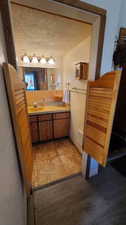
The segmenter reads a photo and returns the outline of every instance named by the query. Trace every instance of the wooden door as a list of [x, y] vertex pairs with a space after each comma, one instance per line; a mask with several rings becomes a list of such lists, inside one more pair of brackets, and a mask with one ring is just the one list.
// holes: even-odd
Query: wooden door
[[13, 66], [12, 66], [8, 64], [4, 64], [4, 74], [6, 85], [9, 103], [12, 119], [16, 140], [17, 147], [19, 151], [19, 155], [21, 163], [22, 170], [26, 191], [29, 193], [31, 189], [32, 183], [32, 170], [33, 166], [32, 153], [31, 136], [30, 133], [28, 117], [25, 90], [25, 84], [19, 79], [16, 71]]
[[84, 142], [84, 151], [90, 155], [92, 157], [98, 161], [101, 165], [105, 166], [107, 161], [109, 147], [112, 130], [113, 123], [116, 105], [119, 87], [121, 75], [121, 71], [115, 71], [106, 74], [100, 78], [100, 79], [93, 82], [89, 82], [88, 89], [87, 99], [86, 114], [85, 130], [84, 135], [85, 133]]
[[54, 137], [55, 139], [69, 136], [70, 120], [70, 114], [68, 113], [57, 113], [53, 115], [54, 117]]
[[52, 140], [53, 138], [53, 129], [52, 118], [52, 114], [46, 114], [39, 116], [39, 133], [40, 141], [45, 141]]
[[29, 121], [30, 119], [30, 129], [31, 135], [32, 143], [36, 143], [39, 142], [39, 130], [38, 121], [38, 117], [36, 116], [30, 116]]
[[64, 137], [68, 137], [69, 135], [69, 125], [70, 127], [69, 123], [69, 119], [57, 119], [59, 120], [54, 120], [54, 137], [55, 139]]

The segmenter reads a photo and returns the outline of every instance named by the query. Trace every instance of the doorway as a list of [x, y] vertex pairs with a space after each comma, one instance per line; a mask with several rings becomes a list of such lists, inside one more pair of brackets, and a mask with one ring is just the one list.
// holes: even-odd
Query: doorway
[[33, 169], [32, 184], [33, 188], [57, 181], [82, 172], [82, 160], [83, 148], [82, 150], [84, 131], [84, 124], [86, 100], [87, 79], [89, 79], [92, 35], [92, 25], [81, 20], [68, 17], [61, 15], [55, 15], [49, 12], [42, 11], [26, 6], [12, 3], [11, 7], [12, 11], [14, 32], [17, 58], [18, 58], [18, 76], [26, 85], [26, 95], [29, 123], [33, 148]]
[[[93, 39], [91, 50], [91, 59], [93, 60], [89, 68], [89, 79], [95, 79], [96, 76], [97, 78], [96, 71], [98, 73], [98, 69], [100, 72], [100, 65], [101, 57], [100, 55], [102, 51], [102, 47], [101, 49], [100, 47], [101, 51], [98, 51], [98, 47], [103, 45], [104, 30], [105, 20], [105, 13], [107, 13], [103, 10], [99, 10], [98, 8], [98, 12], [95, 7], [95, 10], [89, 7], [87, 11], [90, 12], [94, 13], [94, 15], [90, 14], [87, 19], [89, 24], [93, 24], [93, 34], [96, 36], [97, 34], [97, 38], [94, 38]], [[43, 11], [50, 11], [54, 14], [58, 14], [59, 11], [61, 14], [62, 15], [66, 17], [69, 17], [70, 9], [71, 11], [71, 15], [72, 19], [74, 16], [77, 20], [81, 21], [80, 20], [86, 21], [84, 13], [82, 10], [85, 6], [86, 5], [82, 3], [83, 7], [79, 6], [79, 7], [80, 8], [76, 7], [76, 3], [72, 5], [69, 7], [65, 5], [58, 4], [55, 2], [51, 2], [43, 1], [42, 10]], [[38, 8], [37, 9], [41, 11], [41, 9], [40, 5], [36, 7]], [[21, 5], [19, 0], [16, 4]], [[32, 5], [28, 7], [37, 8]], [[97, 64], [97, 70], [95, 67], [96, 63]], [[25, 2], [21, 2], [24, 4], [26, 4], [26, 0]], [[65, 10], [63, 10], [63, 7], [66, 7]], [[14, 5], [16, 1], [13, 1], [13, 3]], [[77, 12], [75, 8], [79, 8], [77, 10]], [[102, 33], [102, 38], [100, 38], [101, 36]], [[52, 12], [53, 10], [56, 12]], [[64, 13], [67, 15], [63, 15]], [[57, 7], [54, 6], [58, 5], [57, 6]], [[78, 19], [76, 18], [77, 16], [78, 18]], [[98, 62], [99, 62], [98, 65], [97, 62]], [[60, 7], [60, 12], [59, 10]], [[86, 17], [88, 14], [87, 12], [87, 14]], [[11, 61], [13, 60], [8, 60]], [[95, 59], [95, 63], [94, 61]], [[94, 18], [95, 16], [95, 19]], [[95, 24], [94, 22], [95, 21]]]

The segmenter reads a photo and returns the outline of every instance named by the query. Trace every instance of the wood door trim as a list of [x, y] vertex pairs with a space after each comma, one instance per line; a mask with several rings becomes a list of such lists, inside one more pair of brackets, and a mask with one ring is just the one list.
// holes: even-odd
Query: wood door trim
[[96, 70], [95, 79], [98, 79], [100, 77], [100, 73], [102, 60], [103, 49], [104, 41], [105, 30], [106, 22], [106, 15], [101, 15], [100, 18], [101, 16], [100, 21], [100, 28], [99, 35], [98, 46], [97, 57], [96, 66]]
[[80, 9], [96, 14], [101, 16], [102, 15], [106, 15], [106, 10], [104, 9], [93, 5], [85, 2], [81, 2], [80, 0], [53, 0], [54, 2], [58, 2], [64, 4]]
[[4, 1], [2, 1], [0, 5], [1, 9], [2, 9], [1, 12], [3, 26], [5, 42], [6, 47], [6, 51], [8, 63], [12, 65], [16, 68], [17, 68], [16, 58], [16, 54], [14, 40], [13, 36], [12, 25], [10, 11], [10, 5], [8, 0]]

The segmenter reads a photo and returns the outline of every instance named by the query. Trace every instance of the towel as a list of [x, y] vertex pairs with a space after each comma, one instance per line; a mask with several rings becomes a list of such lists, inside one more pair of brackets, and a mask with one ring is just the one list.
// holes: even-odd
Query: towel
[[70, 91], [69, 90], [65, 88], [64, 93], [63, 102], [67, 103], [65, 104], [70, 104]]

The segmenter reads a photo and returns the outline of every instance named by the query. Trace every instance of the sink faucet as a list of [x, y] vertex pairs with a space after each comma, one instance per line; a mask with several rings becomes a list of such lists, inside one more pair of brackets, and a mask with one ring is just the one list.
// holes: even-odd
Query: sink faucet
[[37, 102], [33, 102], [33, 107], [35, 108], [39, 107], [38, 106]]

